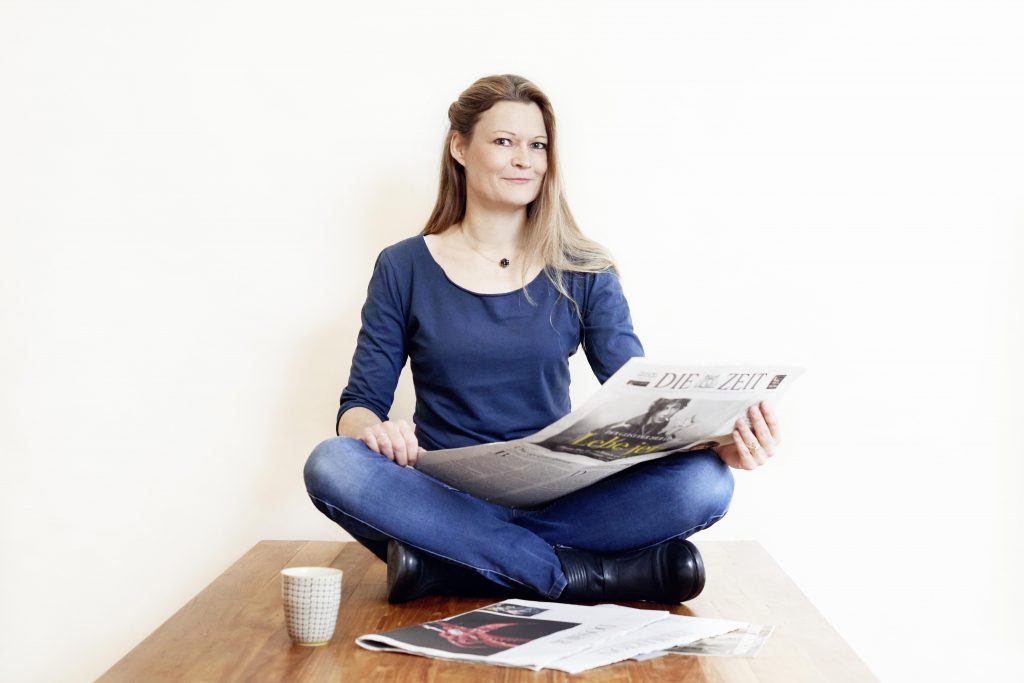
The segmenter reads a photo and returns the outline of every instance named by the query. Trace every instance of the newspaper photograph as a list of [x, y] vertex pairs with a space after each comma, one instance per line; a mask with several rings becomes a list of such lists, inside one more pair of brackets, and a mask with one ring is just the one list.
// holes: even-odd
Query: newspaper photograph
[[441, 620], [427, 622], [378, 634], [365, 635], [356, 639], [356, 644], [368, 650], [393, 651], [438, 658], [480, 662], [496, 665], [540, 670], [556, 660], [584, 651], [664, 618], [670, 614], [667, 610], [651, 610], [614, 606], [610, 610], [572, 604], [512, 599]]
[[628, 659], [640, 653], [686, 644], [748, 626], [745, 622], [678, 616], [664, 610], [639, 609], [614, 605], [585, 606], [562, 603], [510, 599], [442, 620], [431, 621], [378, 634], [363, 635], [355, 640], [358, 645], [366, 649], [537, 670], [548, 668], [577, 673]]
[[803, 372], [802, 368], [790, 366], [690, 366], [657, 362], [643, 357], [631, 358], [583, 405], [532, 436], [505, 442], [423, 452], [414, 467], [444, 483], [482, 499], [505, 506], [526, 508], [545, 504], [634, 465], [673, 453], [698, 450], [731, 443], [733, 425], [748, 407], [760, 401], [780, 396]]

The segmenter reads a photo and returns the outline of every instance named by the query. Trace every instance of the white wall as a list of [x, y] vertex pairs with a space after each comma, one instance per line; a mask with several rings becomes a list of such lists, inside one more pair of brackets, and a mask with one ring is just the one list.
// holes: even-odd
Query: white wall
[[[733, 511], [703, 538], [760, 540], [883, 681], [1010, 677], [1010, 659], [993, 653], [1019, 636], [1022, 509], [1015, 496], [1022, 480], [1019, 381], [1024, 378], [1021, 258], [1024, 189], [1024, 13], [1010, 2], [602, 2], [150, 3], [7, 2], [0, 6], [0, 295], [0, 605], [0, 680], [73, 681], [96, 678], [259, 539], [343, 538], [305, 496], [300, 469], [311, 447], [328, 436], [348, 369], [367, 279], [378, 249], [418, 231], [432, 205], [447, 105], [478, 76], [511, 71], [544, 87], [556, 106], [570, 205], [586, 231], [612, 248], [623, 265], [637, 329], [651, 356], [706, 362], [756, 360], [801, 364], [809, 370], [780, 406], [785, 434], [779, 457], [757, 472], [740, 472]], [[575, 357], [574, 397], [581, 400], [597, 384]], [[410, 416], [413, 399], [406, 376], [393, 415]]]

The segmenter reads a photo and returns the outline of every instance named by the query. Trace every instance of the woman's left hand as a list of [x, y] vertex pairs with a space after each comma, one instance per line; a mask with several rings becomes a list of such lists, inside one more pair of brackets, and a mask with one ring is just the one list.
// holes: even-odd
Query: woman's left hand
[[774, 450], [780, 441], [780, 432], [774, 411], [769, 408], [765, 400], [748, 408], [744, 417], [738, 418], [733, 433], [734, 443], [712, 447], [717, 455], [729, 466], [738, 469], [752, 470], [762, 465], [774, 455]]

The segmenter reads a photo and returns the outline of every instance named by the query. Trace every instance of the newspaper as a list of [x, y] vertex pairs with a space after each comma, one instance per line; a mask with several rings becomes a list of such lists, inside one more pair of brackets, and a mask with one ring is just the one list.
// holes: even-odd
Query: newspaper
[[774, 626], [766, 625], [747, 624], [744, 628], [668, 649], [667, 653], [707, 656], [718, 656], [754, 658], [774, 630]]
[[434, 658], [478, 662], [494, 665], [539, 670], [547, 668], [577, 673], [627, 659], [641, 653], [685, 644], [748, 626], [746, 622], [678, 616], [664, 610], [639, 609], [613, 605], [585, 606], [551, 602], [510, 599], [442, 620], [431, 621], [378, 634], [367, 634], [356, 639], [357, 645], [370, 650], [400, 652]]
[[664, 651], [647, 652], [631, 658], [640, 661], [668, 654], [678, 654], [700, 656], [712, 656], [752, 658], [756, 656], [768, 638], [774, 631], [774, 626], [769, 625], [747, 624], [743, 627], [723, 634], [699, 640], [691, 643], [670, 648]]
[[590, 669], [641, 656], [646, 653], [663, 648], [671, 648], [666, 652], [677, 652], [677, 646], [687, 648], [688, 644], [706, 642], [717, 637], [726, 637], [736, 630], [744, 630], [751, 625], [744, 622], [719, 619], [701, 618], [670, 614], [663, 619], [625, 634], [614, 641], [596, 645], [582, 652], [555, 661], [547, 667], [575, 674]]
[[584, 405], [531, 436], [510, 441], [426, 452], [420, 455], [415, 467], [440, 481], [485, 500], [509, 507], [529, 507], [541, 505], [585, 487], [632, 466], [676, 452], [698, 450], [731, 443], [734, 424], [747, 408], [759, 401], [781, 395], [804, 371], [800, 367], [736, 365], [701, 366], [661, 363], [635, 356], [622, 366]]

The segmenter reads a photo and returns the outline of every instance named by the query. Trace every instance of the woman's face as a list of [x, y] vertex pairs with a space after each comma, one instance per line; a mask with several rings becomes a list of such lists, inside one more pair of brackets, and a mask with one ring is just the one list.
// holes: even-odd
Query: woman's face
[[540, 190], [540, 183], [547, 169], [547, 136], [540, 107], [534, 103], [499, 102], [483, 113], [475, 125], [472, 143], [467, 146], [458, 134], [452, 139], [451, 152], [454, 158], [464, 166], [467, 179], [467, 201], [472, 201], [494, 209], [523, 207], [535, 199]]

